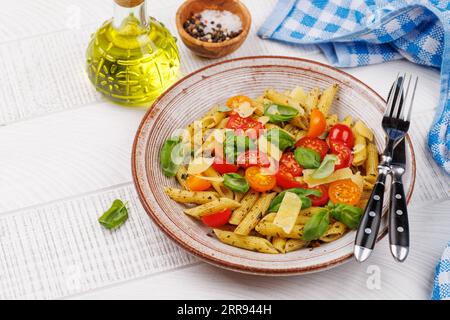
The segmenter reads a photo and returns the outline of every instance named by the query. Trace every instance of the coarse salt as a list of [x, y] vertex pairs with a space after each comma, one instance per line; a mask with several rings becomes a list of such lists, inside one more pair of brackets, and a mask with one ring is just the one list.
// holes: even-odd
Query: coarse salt
[[218, 29], [217, 25], [221, 25], [221, 29], [229, 33], [240, 32], [242, 29], [242, 23], [240, 17], [226, 10], [222, 11], [218, 10], [205, 10], [200, 13], [201, 18], [201, 22], [205, 24], [205, 33], [212, 33], [214, 29]]

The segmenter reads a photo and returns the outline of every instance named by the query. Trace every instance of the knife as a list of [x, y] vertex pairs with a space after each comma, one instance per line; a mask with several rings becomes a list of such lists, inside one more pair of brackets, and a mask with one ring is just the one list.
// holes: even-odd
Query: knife
[[402, 262], [405, 260], [409, 252], [409, 227], [407, 211], [407, 204], [402, 181], [402, 177], [405, 171], [406, 158], [405, 145], [405, 138], [394, 149], [393, 157], [390, 168], [391, 170], [392, 181], [389, 213], [389, 233], [390, 249], [392, 254], [397, 261]]

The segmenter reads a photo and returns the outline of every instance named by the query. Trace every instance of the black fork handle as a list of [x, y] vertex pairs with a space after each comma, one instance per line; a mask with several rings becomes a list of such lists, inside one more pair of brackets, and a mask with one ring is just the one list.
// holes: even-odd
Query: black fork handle
[[355, 257], [358, 261], [362, 262], [368, 258], [375, 245], [379, 229], [381, 223], [383, 206], [385, 186], [386, 179], [389, 172], [389, 170], [387, 166], [380, 165], [378, 177], [373, 190], [366, 206], [364, 213], [357, 231], [355, 242]]
[[409, 251], [409, 227], [407, 205], [402, 180], [402, 175], [392, 172], [391, 197], [389, 215], [389, 237], [391, 253], [397, 261], [402, 262], [406, 259]]

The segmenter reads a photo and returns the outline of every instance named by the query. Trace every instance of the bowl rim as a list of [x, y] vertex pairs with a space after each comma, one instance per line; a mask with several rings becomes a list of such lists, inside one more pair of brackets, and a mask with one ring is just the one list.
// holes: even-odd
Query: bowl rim
[[[145, 211], [153, 221], [169, 238], [186, 251], [206, 262], [221, 268], [238, 272], [252, 274], [272, 276], [285, 276], [305, 274], [327, 270], [349, 261], [353, 255], [353, 253], [348, 254], [327, 262], [306, 267], [296, 267], [279, 269], [262, 267], [253, 267], [227, 261], [204, 253], [191, 246], [180, 239], [174, 234], [159, 220], [158, 216], [154, 211], [151, 205], [146, 199], [137, 175], [137, 146], [142, 129], [149, 118], [152, 118], [153, 107], [169, 93], [173, 89], [187, 79], [206, 70], [216, 66], [238, 61], [248, 60], [269, 59], [292, 60], [306, 63], [315, 64], [321, 67], [340, 73], [361, 85], [384, 102], [387, 102], [375, 90], [359, 79], [344, 71], [329, 65], [309, 59], [294, 57], [274, 55], [261, 55], [259, 56], [249, 56], [225, 60], [207, 65], [192, 72], [178, 80], [173, 84], [156, 99], [144, 115], [136, 132], [132, 148], [131, 160], [131, 164], [133, 183], [138, 194], [139, 199]], [[415, 153], [410, 136], [407, 134], [405, 138], [408, 144], [411, 155], [411, 180], [409, 189], [406, 196], [407, 204], [409, 204], [414, 190], [416, 177], [416, 166]], [[387, 226], [378, 233], [376, 241], [377, 243], [387, 235], [388, 230]], [[383, 110], [377, 108], [382, 114]]]
[[248, 17], [248, 23], [244, 24], [243, 22], [243, 28], [241, 33], [236, 37], [226, 41], [217, 43], [211, 42], [202, 41], [194, 37], [187, 33], [183, 26], [183, 22], [179, 20], [181, 19], [181, 13], [187, 6], [190, 3], [199, 0], [187, 0], [177, 9], [176, 16], [176, 25], [178, 32], [180, 36], [183, 40], [188, 39], [193, 44], [198, 47], [207, 47], [212, 49], [216, 49], [231, 46], [238, 43], [243, 42], [247, 37], [251, 27], [252, 22], [252, 18], [249, 9], [239, 0], [235, 1], [244, 14]]

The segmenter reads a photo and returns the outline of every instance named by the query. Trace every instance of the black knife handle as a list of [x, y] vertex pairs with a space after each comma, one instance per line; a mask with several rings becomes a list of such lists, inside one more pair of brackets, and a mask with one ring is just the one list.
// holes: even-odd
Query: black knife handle
[[359, 226], [357, 232], [355, 243], [357, 246], [372, 250], [374, 247], [377, 237], [381, 221], [383, 205], [385, 186], [387, 171], [380, 170], [378, 177], [373, 190], [367, 204], [362, 218]]
[[391, 251], [395, 258], [402, 261], [407, 257], [405, 256], [400, 259], [393, 250], [393, 245], [403, 247], [407, 250], [409, 249], [409, 227], [407, 209], [407, 204], [402, 181], [402, 176], [393, 172], [392, 176], [393, 178], [391, 188], [391, 197], [389, 213], [389, 239], [391, 247]]

